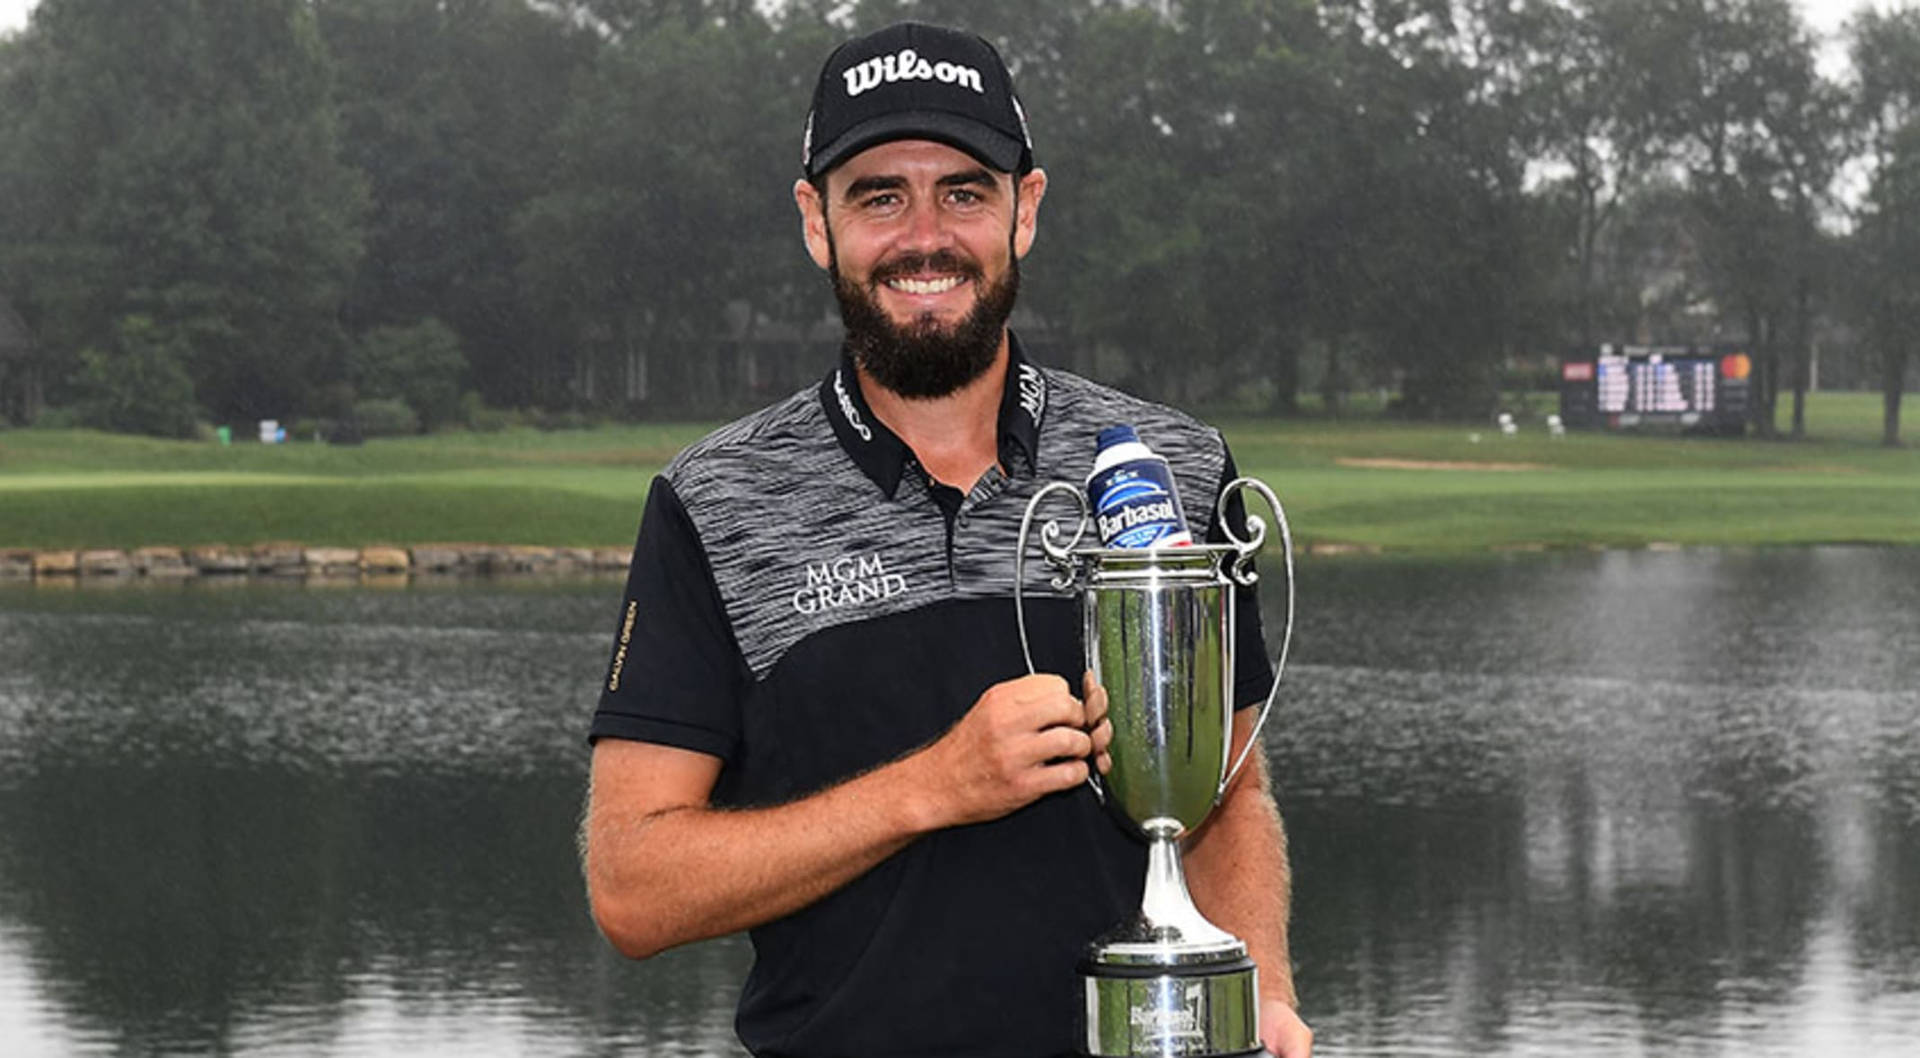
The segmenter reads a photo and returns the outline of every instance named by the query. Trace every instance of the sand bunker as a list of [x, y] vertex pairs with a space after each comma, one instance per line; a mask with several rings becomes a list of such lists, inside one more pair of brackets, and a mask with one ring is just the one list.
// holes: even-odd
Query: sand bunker
[[1545, 464], [1514, 462], [1484, 462], [1421, 460], [1386, 458], [1336, 458], [1335, 464], [1341, 466], [1381, 469], [1473, 471], [1528, 471], [1549, 469]]

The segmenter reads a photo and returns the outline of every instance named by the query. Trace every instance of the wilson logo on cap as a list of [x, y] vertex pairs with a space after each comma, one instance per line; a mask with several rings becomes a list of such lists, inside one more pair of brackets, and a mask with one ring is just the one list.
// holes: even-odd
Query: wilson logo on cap
[[942, 83], [963, 85], [980, 94], [985, 95], [981, 72], [973, 67], [947, 62], [930, 62], [909, 48], [892, 55], [876, 57], [850, 67], [843, 72], [848, 98], [855, 97], [884, 83], [912, 80], [935, 81]]

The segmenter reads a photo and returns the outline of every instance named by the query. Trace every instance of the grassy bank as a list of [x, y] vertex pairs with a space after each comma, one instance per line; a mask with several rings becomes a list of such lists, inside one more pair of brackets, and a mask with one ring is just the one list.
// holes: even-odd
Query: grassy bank
[[[1270, 482], [1286, 503], [1301, 542], [1427, 551], [1517, 547], [1644, 546], [1651, 543], [1765, 545], [1846, 542], [1920, 544], [1920, 451], [1879, 449], [1877, 396], [1818, 393], [1809, 412], [1811, 440], [1793, 443], [1578, 434], [1555, 440], [1536, 427], [1512, 439], [1464, 426], [1418, 426], [1370, 420], [1223, 421], [1242, 470]], [[313, 444], [216, 446], [66, 431], [0, 431], [0, 547], [121, 547], [293, 541], [315, 545], [407, 544], [450, 541], [592, 547], [630, 543], [647, 483], [672, 454], [709, 427], [690, 423], [551, 433], [453, 434], [338, 448]]]

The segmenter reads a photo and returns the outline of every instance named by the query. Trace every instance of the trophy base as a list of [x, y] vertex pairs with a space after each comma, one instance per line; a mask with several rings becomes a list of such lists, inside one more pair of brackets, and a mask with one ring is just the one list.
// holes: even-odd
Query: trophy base
[[1226, 962], [1180, 965], [1119, 965], [1098, 961], [1097, 954], [1078, 965], [1085, 1001], [1081, 1054], [1097, 1058], [1248, 1058], [1267, 1054], [1258, 1038], [1256, 966], [1245, 956]]

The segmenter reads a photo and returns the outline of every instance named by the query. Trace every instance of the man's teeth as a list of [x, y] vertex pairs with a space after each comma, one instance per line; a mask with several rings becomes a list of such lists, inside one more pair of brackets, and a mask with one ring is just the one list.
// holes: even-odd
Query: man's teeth
[[954, 288], [962, 281], [960, 277], [947, 277], [930, 280], [922, 280], [902, 277], [888, 280], [888, 285], [894, 289], [913, 294], [922, 295], [943, 293]]

